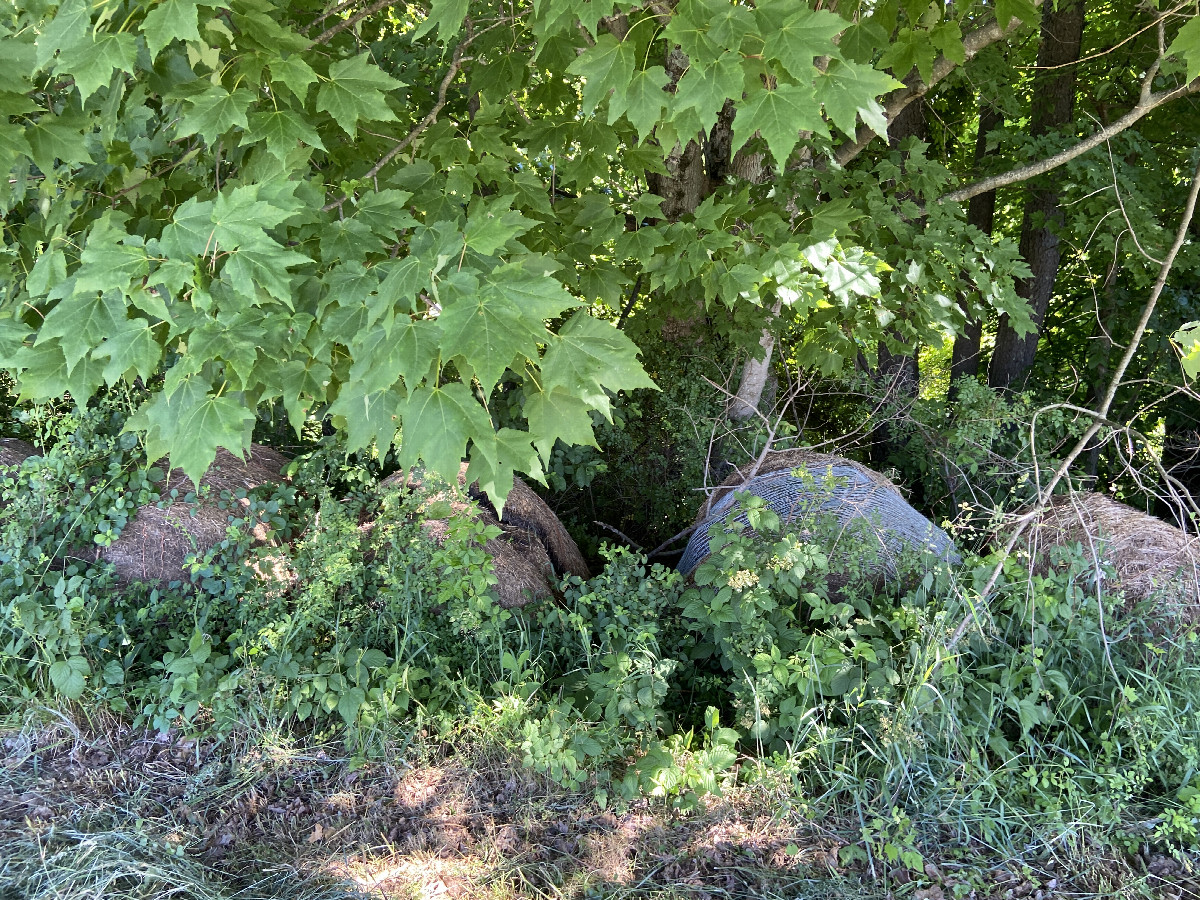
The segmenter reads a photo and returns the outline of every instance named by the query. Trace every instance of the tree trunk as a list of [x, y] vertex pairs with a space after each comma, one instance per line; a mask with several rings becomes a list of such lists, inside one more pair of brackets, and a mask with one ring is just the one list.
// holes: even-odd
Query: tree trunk
[[[751, 357], [745, 362], [739, 386], [735, 395], [728, 404], [727, 415], [733, 421], [743, 421], [755, 416], [770, 375], [770, 367], [775, 339], [769, 327], [762, 330], [759, 343], [763, 350], [763, 356], [761, 360]], [[772, 317], [778, 316], [781, 310], [781, 304], [777, 301], [772, 310]]]
[[[982, 321], [971, 315], [965, 298], [960, 298], [959, 303], [966, 317], [966, 322], [962, 333], [955, 337], [952, 352], [949, 400], [954, 401], [957, 396], [956, 382], [965, 377], [974, 377], [978, 374], [982, 332]], [[967, 214], [967, 224], [975, 226], [986, 235], [992, 235], [996, 197], [995, 191], [989, 191], [972, 198], [969, 202]], [[987, 155], [987, 134], [1003, 125], [1003, 114], [984, 100], [981, 105], [975, 153], [975, 162], [977, 169]]]
[[[744, 147], [731, 157], [732, 141], [732, 124], [737, 109], [730, 100], [724, 108], [705, 148], [710, 177], [714, 183], [719, 183], [728, 175], [740, 180], [760, 184], [770, 174], [762, 152], [751, 153]], [[750, 356], [745, 362], [737, 391], [727, 404], [726, 415], [734, 422], [741, 422], [756, 416], [766, 386], [770, 379], [770, 367], [775, 339], [770, 320], [761, 332], [759, 344], [763, 352], [762, 360]], [[772, 319], [780, 314], [781, 304], [777, 301], [771, 312]]]
[[[989, 384], [1000, 389], [1021, 389], [1034, 362], [1039, 337], [1056, 279], [1060, 260], [1059, 240], [1056, 230], [1061, 227], [1062, 219], [1058, 196], [1050, 181], [1042, 180], [1031, 187], [1026, 197], [1019, 251], [1030, 266], [1033, 276], [1018, 283], [1017, 291], [1030, 305], [1035, 330], [1024, 337], [1019, 337], [1006, 316], [1001, 319], [989, 372]], [[1084, 18], [1084, 0], [1064, 0], [1057, 8], [1044, 10], [1041, 43], [1037, 57], [1038, 72], [1034, 79], [1030, 134], [1036, 138], [1072, 122], [1075, 96], [1076, 66], [1080, 56]]]
[[[877, 346], [878, 364], [874, 373], [876, 384], [895, 399], [902, 399], [907, 406], [917, 398], [919, 390], [919, 366], [915, 347], [908, 353], [892, 353], [881, 340]], [[893, 148], [898, 147], [906, 138], [915, 137], [924, 140], [927, 132], [925, 115], [926, 109], [924, 99], [918, 99], [905, 108], [889, 127], [889, 141]], [[896, 448], [894, 444], [894, 430], [887, 422], [874, 429], [870, 437], [870, 456], [873, 466], [882, 467], [892, 455]]]

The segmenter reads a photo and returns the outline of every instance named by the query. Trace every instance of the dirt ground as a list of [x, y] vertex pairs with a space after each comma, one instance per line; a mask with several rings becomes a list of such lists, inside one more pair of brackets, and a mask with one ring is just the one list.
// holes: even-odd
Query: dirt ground
[[[301, 747], [287, 740], [203, 745], [117, 726], [86, 730], [64, 720], [0, 732], [0, 900], [22, 897], [179, 896], [181, 880], [196, 879], [184, 896], [235, 897], [511, 898], [687, 897], [692, 898], [912, 898], [916, 900], [1141, 896], [1177, 899], [1200, 896], [1190, 859], [1165, 856], [1087, 862], [1051, 859], [1035, 864], [983, 864], [977, 853], [950, 854], [915, 873], [877, 860], [841, 865], [848, 830], [832, 821], [813, 821], [782, 790], [765, 785], [735, 786], [689, 815], [648, 800], [614, 811], [599, 808], [591, 796], [570, 793], [525, 769], [513, 755], [473, 744], [454, 746], [417, 734], [406, 752], [388, 761], [362, 763], [347, 758], [342, 747]], [[110, 881], [97, 882], [93, 873], [110, 871]]]

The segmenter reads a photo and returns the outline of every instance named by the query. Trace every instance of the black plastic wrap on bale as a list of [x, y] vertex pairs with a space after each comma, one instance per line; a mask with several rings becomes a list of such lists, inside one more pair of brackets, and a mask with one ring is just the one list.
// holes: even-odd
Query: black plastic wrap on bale
[[[736, 475], [724, 484], [704, 519], [698, 523], [677, 569], [687, 576], [709, 556], [709, 531], [713, 525], [724, 521], [736, 504], [736, 492], [747, 492], [763, 499], [785, 524], [802, 533], [812, 528], [804, 523], [820, 513], [832, 517], [842, 529], [838, 539], [850, 543], [868, 539], [878, 552], [878, 564], [868, 577], [877, 583], [894, 584], [899, 576], [899, 558], [927, 554], [929, 559], [956, 565], [961, 559], [948, 535], [906, 502], [888, 479], [848, 460], [822, 454], [786, 451], [763, 467], [770, 469], [745, 480]], [[830, 555], [832, 575], [836, 575], [840, 554], [853, 548], [822, 547]], [[749, 528], [746, 512], [738, 512], [734, 519]], [[791, 473], [796, 469], [803, 470], [801, 478]]]

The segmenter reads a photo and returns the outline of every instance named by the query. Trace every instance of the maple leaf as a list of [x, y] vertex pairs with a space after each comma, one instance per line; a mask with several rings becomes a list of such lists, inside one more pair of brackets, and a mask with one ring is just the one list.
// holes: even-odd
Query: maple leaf
[[45, 172], [54, 170], [56, 159], [67, 165], [92, 162], [85, 135], [93, 131], [94, 125], [88, 117], [67, 112], [61, 115], [44, 114], [30, 127], [25, 130], [25, 136], [29, 143], [31, 157], [36, 165]]
[[348, 448], [351, 452], [369, 447], [372, 443], [382, 451], [393, 444], [399, 424], [404, 400], [401, 394], [392, 389], [366, 390], [363, 384], [351, 381], [342, 385], [336, 399], [329, 407], [329, 415], [346, 430]]
[[446, 304], [437, 320], [443, 330], [442, 349], [447, 356], [461, 355], [471, 364], [485, 393], [489, 394], [511, 362], [521, 356], [537, 358], [539, 341], [545, 340], [548, 334], [541, 319], [527, 314], [509, 295], [503, 285], [491, 283], [484, 286], [470, 298], [462, 298]]
[[510, 208], [514, 198], [509, 197], [488, 202], [476, 201], [472, 203], [464, 230], [465, 243], [468, 248], [486, 256], [492, 256], [512, 239], [525, 233], [537, 223]]
[[162, 348], [154, 334], [153, 326], [144, 319], [134, 318], [119, 322], [116, 329], [106, 337], [102, 343], [91, 352], [92, 359], [108, 359], [102, 373], [105, 381], [111, 388], [128, 372], [147, 380], [155, 373], [162, 359]]
[[441, 386], [423, 386], [412, 392], [403, 408], [403, 439], [401, 445], [400, 464], [403, 468], [415, 465], [419, 459], [424, 461], [427, 467], [450, 483], [456, 483], [467, 442], [475, 436], [485, 436], [493, 432], [487, 413], [465, 385], [458, 381]]
[[532, 443], [530, 433], [505, 427], [493, 434], [475, 435], [472, 439], [470, 462], [466, 477], [468, 485], [478, 481], [480, 488], [496, 508], [498, 515], [503, 516], [504, 500], [513, 488], [515, 471], [527, 472], [538, 481], [544, 480], [540, 458]]
[[25, 136], [25, 130], [21, 125], [8, 122], [0, 121], [0, 166], [3, 166], [4, 171], [9, 171], [12, 165], [18, 158], [32, 155], [32, 150]]
[[75, 273], [75, 291], [81, 293], [91, 291], [103, 291], [117, 288], [126, 289], [133, 282], [139, 282], [149, 273], [149, 259], [140, 237], [129, 235], [106, 219], [102, 219], [91, 231], [81, 257], [81, 264]]
[[125, 431], [141, 430], [147, 434], [147, 456], [151, 462], [169, 453], [171, 466], [180, 468], [195, 486], [215, 459], [217, 449], [223, 447], [240, 457], [249, 446], [249, 439], [255, 415], [239, 394], [212, 394], [206, 380], [197, 375], [186, 375], [146, 401], [126, 423]]
[[555, 441], [560, 439], [569, 444], [598, 447], [594, 435], [588, 404], [561, 387], [549, 391], [532, 389], [528, 384], [525, 389], [524, 413], [529, 424], [532, 441], [544, 460], [549, 460]]
[[1186, 62], [1187, 71], [1186, 78], [1188, 82], [1200, 77], [1200, 17], [1195, 17], [1188, 20], [1179, 30], [1167, 50], [1167, 54], [1182, 57]]
[[590, 47], [568, 66], [567, 71], [585, 79], [582, 95], [581, 113], [590, 114], [609, 92], [614, 90], [621, 93], [631, 81], [636, 63], [635, 51], [632, 42], [620, 41], [612, 34], [602, 34], [597, 38], [594, 46]]
[[67, 48], [67, 52], [60, 53], [55, 71], [72, 75], [84, 103], [100, 88], [109, 85], [114, 71], [133, 72], [136, 59], [137, 43], [133, 35], [124, 33], [118, 34], [102, 33]]
[[827, 127], [821, 117], [813, 89], [810, 85], [780, 85], [774, 90], [757, 89], [739, 110], [733, 124], [735, 153], [758, 131], [766, 141], [768, 147], [778, 166], [783, 167], [798, 141], [800, 131], [809, 131], [820, 134], [827, 133]]
[[401, 377], [409, 392], [419, 384], [437, 358], [441, 329], [435, 322], [415, 320], [406, 317], [389, 332], [381, 328], [371, 328], [359, 333], [358, 339], [350, 347], [354, 361], [350, 371], [350, 379], [368, 393], [393, 387]]
[[86, 42], [91, 22], [90, 9], [87, 0], [65, 0], [59, 7], [54, 17], [42, 29], [36, 43], [35, 63], [38, 69], [44, 68], [54, 57], [57, 52], [72, 49]]
[[160, 51], [174, 40], [191, 41], [200, 41], [198, 26], [198, 3], [194, 0], [160, 0], [146, 15], [142, 23], [141, 28], [152, 57], [157, 56]]
[[886, 120], [882, 107], [876, 98], [904, 85], [890, 76], [863, 64], [833, 60], [826, 71], [816, 81], [816, 91], [831, 122], [846, 135], [854, 137], [856, 133], [856, 118], [860, 116], [865, 124], [881, 137], [886, 137]]
[[715, 14], [709, 15], [707, 37], [724, 49], [735, 50], [739, 49], [745, 36], [756, 30], [756, 21], [752, 13], [747, 7], [722, 3], [717, 6]]
[[[778, 60], [791, 75], [803, 83], [810, 80], [815, 73], [814, 58], [822, 56], [837, 57], [838, 51], [834, 39], [850, 24], [836, 14], [826, 11], [801, 8], [777, 23], [773, 22], [773, 11], [769, 10], [762, 15], [760, 30], [766, 37], [763, 49], [764, 56]], [[777, 10], [781, 4], [772, 4]]]
[[713, 63], [703, 66], [693, 63], [680, 79], [671, 106], [669, 117], [674, 120], [690, 110], [696, 113], [698, 130], [708, 131], [713, 126], [726, 99], [740, 97], [743, 89], [743, 71], [740, 57], [732, 51], [725, 51]]
[[125, 317], [124, 305], [120, 294], [114, 290], [100, 294], [93, 292], [82, 292], [73, 294], [61, 300], [47, 314], [38, 333], [36, 345], [57, 339], [68, 366], [73, 367], [107, 336], [116, 330], [118, 321]]
[[269, 63], [269, 70], [272, 81], [282, 83], [302, 102], [306, 99], [309, 87], [314, 83], [318, 81], [318, 77], [314, 71], [302, 57], [296, 54], [292, 54], [287, 57], [273, 60]]
[[576, 396], [587, 405], [600, 411], [609, 417], [609, 399], [607, 391], [633, 390], [639, 388], [658, 388], [637, 360], [638, 348], [626, 335], [611, 324], [580, 310], [563, 326], [548, 348], [541, 366], [543, 390], [549, 392], [559, 388]]
[[247, 110], [255, 98], [253, 93], [244, 89], [237, 89], [231, 94], [219, 85], [212, 85], [203, 93], [190, 99], [190, 105], [181, 115], [178, 130], [179, 135], [199, 134], [210, 146], [214, 145], [219, 137], [231, 128], [238, 127], [244, 130], [248, 127]]
[[484, 285], [499, 292], [520, 309], [530, 323], [556, 317], [567, 309], [581, 305], [581, 301], [567, 292], [555, 279], [548, 277], [548, 271], [532, 272], [520, 263], [509, 263], [495, 269], [484, 277]]
[[1014, 18], [1029, 24], [1036, 24], [1040, 19], [1042, 11], [1030, 0], [996, 0], [996, 21], [1006, 28]]
[[439, 38], [444, 42], [448, 42], [460, 31], [468, 9], [468, 0], [431, 0], [429, 16], [419, 25], [414, 34], [414, 38], [418, 38], [428, 33], [436, 26]]
[[664, 67], [652, 66], [645, 70], [635, 73], [623, 90], [615, 90], [609, 104], [608, 123], [612, 124], [623, 114], [638, 133], [639, 140], [645, 140], [652, 132], [667, 102], [668, 95], [663, 91], [669, 80]]
[[265, 141], [269, 152], [282, 162], [295, 147], [298, 141], [324, 150], [325, 146], [316, 131], [306, 119], [297, 113], [286, 109], [277, 109], [269, 111], [252, 113], [248, 117], [249, 129], [255, 139]]
[[11, 366], [18, 371], [16, 382], [19, 389], [19, 399], [38, 401], [61, 397], [69, 393], [77, 404], [84, 405], [103, 381], [102, 367], [99, 363], [88, 358], [81, 359], [73, 366], [69, 366], [58, 342], [45, 342], [33, 347], [23, 346], [11, 357]]
[[299, 438], [306, 420], [309, 410], [314, 402], [319, 402], [325, 397], [326, 387], [332, 374], [331, 369], [321, 361], [311, 359], [293, 359], [282, 362], [271, 360], [260, 363], [259, 372], [263, 382], [278, 384], [289, 422]]
[[330, 67], [328, 79], [319, 89], [317, 99], [317, 111], [328, 111], [341, 128], [353, 139], [357, 134], [357, 125], [360, 120], [373, 121], [395, 121], [395, 115], [387, 104], [385, 93], [404, 87], [403, 83], [385, 73], [372, 62], [369, 54], [363, 54], [335, 62]]

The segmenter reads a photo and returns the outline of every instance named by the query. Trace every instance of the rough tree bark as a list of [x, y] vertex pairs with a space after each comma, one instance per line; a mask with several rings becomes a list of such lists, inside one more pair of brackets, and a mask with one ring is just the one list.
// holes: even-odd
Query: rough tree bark
[[[978, 374], [983, 322], [970, 314], [965, 298], [960, 298], [960, 305], [966, 316], [966, 322], [963, 332], [956, 337], [953, 345], [950, 375], [950, 400], [954, 400], [958, 393], [956, 382], [965, 377], [974, 377]], [[993, 229], [996, 195], [994, 190], [980, 194], [969, 201], [967, 216], [967, 223], [976, 227], [986, 235], [991, 235]], [[1003, 114], [984, 99], [980, 108], [980, 117], [975, 152], [975, 163], [977, 168], [987, 156], [987, 135], [1003, 125]]]
[[[909, 404], [917, 398], [919, 389], [919, 365], [915, 347], [907, 353], [892, 353], [881, 340], [878, 344], [878, 364], [873, 374], [877, 383], [897, 399]], [[927, 141], [926, 105], [923, 98], [919, 98], [903, 109], [889, 127], [889, 143], [896, 149], [909, 136]], [[886, 423], [872, 431], [870, 456], [873, 465], [878, 468], [884, 466], [895, 449], [893, 429]]]
[[[775, 337], [769, 323], [762, 331], [760, 338], [763, 355], [761, 360], [751, 357], [745, 362], [739, 386], [727, 409], [728, 418], [740, 422], [754, 415], [760, 405], [764, 391], [770, 379], [770, 367], [775, 341]], [[730, 174], [737, 178], [759, 184], [767, 177], [768, 171], [763, 153], [746, 153], [744, 148], [729, 161]], [[781, 304], [777, 301], [771, 311], [772, 320], [780, 315]]]
[[[1032, 276], [1018, 283], [1018, 294], [1029, 303], [1035, 330], [1024, 337], [1019, 337], [1006, 316], [1001, 318], [989, 372], [989, 385], [1003, 389], [1018, 389], [1023, 386], [1035, 358], [1039, 336], [1057, 276], [1060, 259], [1059, 239], [1056, 231], [1062, 220], [1058, 194], [1048, 182], [1033, 184], [1026, 198], [1019, 251], [1032, 269]], [[1080, 56], [1084, 18], [1084, 1], [1067, 2], [1052, 10], [1044, 10], [1042, 37], [1037, 59], [1038, 71], [1034, 78], [1030, 133], [1035, 139], [1069, 123], [1073, 120], [1077, 63]]]

